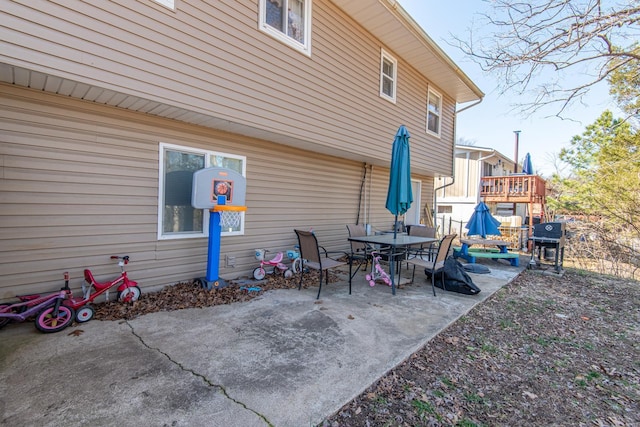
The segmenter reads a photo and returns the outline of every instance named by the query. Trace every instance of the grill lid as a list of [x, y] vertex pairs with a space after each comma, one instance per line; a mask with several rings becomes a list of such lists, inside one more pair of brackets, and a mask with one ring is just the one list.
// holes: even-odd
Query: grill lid
[[533, 237], [537, 237], [559, 239], [564, 238], [566, 231], [565, 227], [566, 223], [564, 222], [546, 222], [548, 223], [535, 224], [533, 228]]

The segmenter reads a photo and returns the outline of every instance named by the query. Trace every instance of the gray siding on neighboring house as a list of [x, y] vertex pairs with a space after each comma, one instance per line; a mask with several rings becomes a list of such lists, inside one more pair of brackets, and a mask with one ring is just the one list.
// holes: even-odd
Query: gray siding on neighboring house
[[367, 158], [380, 164], [387, 158], [390, 140], [400, 124], [406, 125], [413, 136], [412, 165], [415, 171], [430, 176], [451, 175], [451, 147], [454, 136], [454, 102], [447, 94], [432, 85], [443, 97], [441, 138], [430, 136], [425, 132], [427, 91], [430, 83], [398, 56], [397, 100], [395, 105], [379, 97], [380, 49], [387, 48], [328, 0], [313, 1], [312, 53], [309, 57], [281, 43], [258, 29], [258, 2], [226, 0], [213, 2], [179, 1], [175, 12], [149, 1], [67, 2], [34, 2], [23, 0], [3, 3], [5, 26], [3, 34], [7, 48], [0, 55], [2, 62], [137, 96], [160, 103], [177, 106], [259, 131], [295, 139], [298, 147], [320, 152], [341, 152], [340, 157], [354, 159]]
[[455, 200], [459, 202], [468, 199], [475, 200], [478, 194], [478, 174], [479, 162], [476, 160], [477, 154], [470, 154], [468, 158], [466, 151], [459, 154], [457, 154], [455, 160], [455, 181], [452, 185], [447, 187], [443, 190], [439, 191], [438, 197], [442, 202], [444, 197]]
[[[222, 260], [220, 273], [223, 278], [249, 274], [256, 264], [252, 254], [257, 247], [274, 251], [290, 249], [296, 243], [293, 228], [313, 228], [323, 245], [332, 250], [347, 250], [346, 223], [355, 223], [364, 164], [192, 125], [9, 85], [0, 84], [0, 278], [0, 300], [9, 299], [17, 293], [52, 291], [62, 286], [62, 272], [70, 271], [72, 288], [80, 287], [83, 269], [89, 267], [99, 280], [117, 276], [118, 269], [108, 255], [131, 255], [130, 276], [139, 282], [144, 291], [191, 279], [206, 271], [207, 239], [157, 240], [159, 142], [220, 151], [247, 156], [247, 210], [244, 235], [222, 237], [221, 259], [226, 255], [236, 256], [236, 268], [225, 268]], [[389, 172], [387, 168], [374, 167], [365, 187], [369, 221], [376, 229], [389, 229], [394, 217], [384, 208]], [[422, 202], [431, 202], [433, 182], [425, 175], [422, 186]], [[364, 221], [364, 204], [361, 209], [360, 223]]]

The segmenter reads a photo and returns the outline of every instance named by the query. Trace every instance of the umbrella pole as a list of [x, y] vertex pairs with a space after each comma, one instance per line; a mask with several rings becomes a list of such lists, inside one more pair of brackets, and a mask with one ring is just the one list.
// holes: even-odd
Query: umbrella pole
[[394, 240], [396, 239], [397, 235], [397, 221], [398, 215], [396, 214], [395, 216], [393, 228], [394, 232]]

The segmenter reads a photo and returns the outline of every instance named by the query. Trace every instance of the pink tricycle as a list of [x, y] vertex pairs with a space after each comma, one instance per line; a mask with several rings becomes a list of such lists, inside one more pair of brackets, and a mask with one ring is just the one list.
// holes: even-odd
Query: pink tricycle
[[255, 258], [260, 262], [260, 266], [253, 270], [253, 275], [256, 280], [261, 280], [265, 278], [268, 271], [267, 271], [264, 266], [271, 267], [271, 273], [284, 275], [285, 278], [289, 278], [293, 276], [293, 273], [288, 266], [283, 263], [284, 256], [282, 252], [277, 253], [271, 260], [265, 260], [266, 249], [255, 249]]

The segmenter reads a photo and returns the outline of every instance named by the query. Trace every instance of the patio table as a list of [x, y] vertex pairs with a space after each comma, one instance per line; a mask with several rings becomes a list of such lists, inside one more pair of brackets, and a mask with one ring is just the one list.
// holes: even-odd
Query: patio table
[[[395, 296], [395, 275], [393, 258], [400, 255], [396, 253], [396, 249], [401, 249], [403, 254], [408, 246], [437, 242], [438, 240], [435, 238], [416, 236], [411, 236], [403, 234], [399, 234], [394, 239], [394, 234], [386, 234], [367, 236], [349, 237], [348, 240], [351, 241], [383, 246], [390, 247], [391, 251], [389, 260], [392, 292]], [[351, 269], [351, 257], [350, 258], [350, 271]]]

